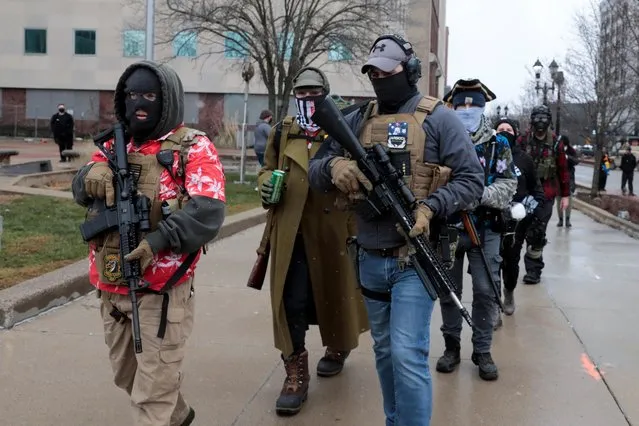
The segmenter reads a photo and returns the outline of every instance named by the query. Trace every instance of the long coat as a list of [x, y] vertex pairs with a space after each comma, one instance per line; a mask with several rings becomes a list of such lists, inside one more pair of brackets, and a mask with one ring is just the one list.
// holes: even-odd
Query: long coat
[[[299, 138], [282, 141], [278, 153], [273, 143], [275, 132], [273, 128], [268, 140], [265, 155], [265, 163], [258, 176], [258, 188], [266, 180], [271, 178], [272, 171], [278, 169], [286, 171], [286, 187], [277, 206], [271, 207], [270, 232], [264, 235], [270, 240], [271, 253], [270, 276], [271, 300], [275, 347], [288, 357], [293, 351], [283, 300], [283, 290], [297, 232], [299, 227], [303, 237], [315, 305], [316, 318], [320, 331], [323, 344], [339, 350], [350, 350], [357, 347], [360, 333], [367, 331], [369, 327], [364, 304], [356, 279], [354, 267], [347, 253], [346, 242], [348, 236], [355, 235], [355, 218], [352, 212], [339, 211], [334, 206], [337, 191], [322, 193], [311, 190], [307, 179], [309, 159], [317, 153], [321, 143], [313, 142], [309, 149], [307, 140]], [[289, 135], [299, 135], [301, 131], [295, 120], [289, 129]]]

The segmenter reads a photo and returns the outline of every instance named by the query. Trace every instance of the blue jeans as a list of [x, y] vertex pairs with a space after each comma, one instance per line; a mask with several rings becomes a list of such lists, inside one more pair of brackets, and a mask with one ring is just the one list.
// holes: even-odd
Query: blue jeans
[[264, 165], [264, 157], [265, 153], [264, 152], [260, 152], [256, 151], [255, 152], [259, 164], [262, 168]]
[[386, 426], [429, 426], [432, 412], [432, 386], [429, 365], [430, 321], [434, 306], [414, 268], [407, 266], [400, 268], [396, 257], [382, 257], [360, 248], [359, 255], [360, 282], [362, 287], [375, 292], [386, 293], [391, 292], [391, 302], [386, 302], [364, 297], [368, 315], [376, 360], [376, 367], [381, 387], [386, 422]]

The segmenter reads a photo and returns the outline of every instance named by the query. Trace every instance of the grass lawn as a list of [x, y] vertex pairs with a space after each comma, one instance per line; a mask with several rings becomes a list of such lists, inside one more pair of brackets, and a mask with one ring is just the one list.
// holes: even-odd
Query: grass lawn
[[[84, 221], [85, 210], [68, 199], [41, 196], [0, 194], [0, 214], [3, 218], [3, 229], [0, 252], [0, 289], [6, 288], [26, 280], [67, 265], [83, 258], [87, 255], [87, 246], [81, 239], [78, 227]], [[248, 184], [237, 184], [233, 182], [240, 179], [237, 174], [227, 174], [226, 196], [227, 200], [227, 216], [261, 206], [259, 196], [255, 189], [255, 178], [249, 176], [246, 180]]]

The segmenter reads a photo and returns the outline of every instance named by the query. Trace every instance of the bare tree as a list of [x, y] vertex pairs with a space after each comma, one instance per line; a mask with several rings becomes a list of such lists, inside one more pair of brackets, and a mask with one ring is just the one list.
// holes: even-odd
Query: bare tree
[[396, 3], [381, 0], [163, 0], [157, 13], [158, 21], [167, 32], [166, 42], [172, 42], [181, 34], [187, 31], [198, 36], [200, 45], [207, 45], [210, 49], [199, 56], [209, 56], [225, 52], [239, 59], [245, 58], [255, 64], [268, 93], [269, 107], [279, 119], [287, 113], [293, 77], [302, 67], [313, 64], [319, 66], [318, 62], [328, 55], [334, 61], [347, 64], [361, 61], [368, 53], [372, 39], [386, 27], [385, 23], [400, 13], [396, 10], [389, 14], [389, 3]]
[[617, 78], [620, 64], [623, 59], [623, 52], [613, 49], [606, 33], [602, 31], [601, 10], [597, 1], [591, 0], [590, 6], [580, 10], [575, 16], [576, 43], [567, 51], [565, 63], [567, 71], [566, 97], [569, 101], [582, 105], [586, 117], [595, 136], [595, 145], [596, 149], [591, 190], [591, 196], [598, 196], [599, 172], [602, 155], [602, 149], [605, 145], [607, 135], [618, 133], [630, 121], [633, 93]]

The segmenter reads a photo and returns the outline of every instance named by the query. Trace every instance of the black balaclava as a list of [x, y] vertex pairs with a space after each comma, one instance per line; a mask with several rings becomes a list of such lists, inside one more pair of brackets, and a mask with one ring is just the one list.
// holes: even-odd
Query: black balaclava
[[[128, 130], [137, 146], [146, 140], [160, 122], [162, 115], [162, 93], [160, 81], [156, 74], [147, 68], [138, 68], [128, 77], [125, 83], [125, 117], [129, 124]], [[147, 115], [146, 119], [140, 121], [136, 116], [136, 110], [144, 111]], [[147, 100], [141, 95], [153, 92], [157, 98], [153, 101]], [[131, 99], [129, 95], [132, 92], [138, 94], [135, 100]]]
[[511, 126], [515, 133], [514, 135], [504, 131], [497, 133], [504, 136], [508, 140], [511, 150], [516, 148], [516, 141], [519, 134], [517, 125], [514, 121], [504, 117], [498, 120], [494, 127], [495, 131], [501, 124], [506, 123]]
[[372, 85], [379, 103], [380, 110], [385, 113], [396, 113], [402, 105], [409, 99], [417, 94], [417, 86], [409, 84], [406, 72], [401, 72], [385, 78], [381, 78], [371, 79]]

